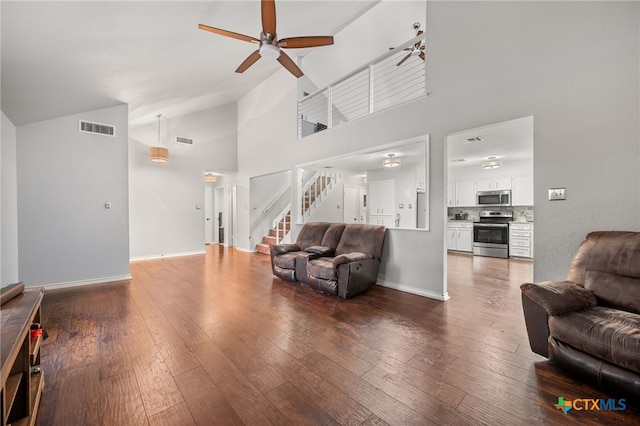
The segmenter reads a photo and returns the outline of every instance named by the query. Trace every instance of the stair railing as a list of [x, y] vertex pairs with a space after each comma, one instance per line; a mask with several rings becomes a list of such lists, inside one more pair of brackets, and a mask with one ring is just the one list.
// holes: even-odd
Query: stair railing
[[289, 235], [291, 227], [291, 203], [289, 203], [276, 217], [273, 222], [272, 229], [276, 229], [276, 244], [282, 242], [288, 242], [288, 240], [286, 241], [285, 240]]
[[284, 196], [287, 191], [291, 188], [291, 185], [287, 185], [267, 206], [263, 209], [262, 213], [263, 215], [268, 213], [269, 209]]
[[302, 188], [302, 194], [299, 206], [299, 217], [301, 217], [303, 222], [306, 222], [317, 209], [327, 195], [339, 181], [341, 177], [341, 174], [336, 172], [322, 171], [315, 173]]

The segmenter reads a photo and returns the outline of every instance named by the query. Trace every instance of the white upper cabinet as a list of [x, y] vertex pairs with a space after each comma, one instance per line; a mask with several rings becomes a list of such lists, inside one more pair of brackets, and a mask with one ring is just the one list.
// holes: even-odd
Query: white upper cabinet
[[477, 179], [477, 190], [482, 191], [505, 190], [512, 189], [512, 181], [511, 177], [500, 177], [496, 178]]
[[533, 175], [525, 175], [521, 176], [514, 176], [514, 186], [512, 194], [512, 205], [517, 206], [533, 206], [534, 199], [533, 192]]
[[455, 206], [465, 207], [474, 206], [476, 205], [476, 181], [472, 180], [467, 181], [455, 181]]

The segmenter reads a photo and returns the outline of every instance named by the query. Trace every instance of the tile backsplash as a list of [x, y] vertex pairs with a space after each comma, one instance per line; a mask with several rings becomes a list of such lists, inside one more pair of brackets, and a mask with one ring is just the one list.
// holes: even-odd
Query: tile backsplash
[[448, 219], [453, 220], [454, 214], [458, 212], [463, 212], [467, 213], [467, 221], [479, 221], [479, 211], [486, 210], [513, 211], [513, 221], [522, 222], [534, 222], [533, 213], [533, 207], [527, 206], [518, 206], [516, 207], [494, 207], [490, 208], [486, 207], [448, 207]]

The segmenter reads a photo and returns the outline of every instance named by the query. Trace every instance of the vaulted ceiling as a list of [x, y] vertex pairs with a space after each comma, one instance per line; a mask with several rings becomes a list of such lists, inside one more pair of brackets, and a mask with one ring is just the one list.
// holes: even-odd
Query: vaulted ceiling
[[[255, 45], [198, 30], [197, 25], [202, 23], [259, 38], [261, 26], [259, 0], [249, 1], [101, 1], [37, 2], [1, 1], [1, 96], [2, 110], [16, 126], [124, 103], [130, 104], [130, 124], [135, 125], [154, 121], [159, 112], [165, 117], [176, 116], [235, 101], [282, 67], [275, 61], [261, 60], [243, 74], [234, 73], [240, 63], [256, 49]], [[277, 0], [278, 37], [313, 35], [334, 35], [374, 5], [378, 1], [307, 1]], [[289, 56], [304, 55], [306, 50], [288, 50]]]

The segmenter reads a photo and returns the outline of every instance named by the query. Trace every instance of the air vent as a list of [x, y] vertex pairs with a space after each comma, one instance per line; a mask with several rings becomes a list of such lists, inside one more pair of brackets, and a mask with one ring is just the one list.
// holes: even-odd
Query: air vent
[[185, 137], [180, 136], [176, 136], [176, 141], [177, 143], [189, 145], [193, 145], [194, 141], [193, 139]]
[[481, 137], [470, 137], [472, 138], [468, 138], [463, 141], [465, 143], [472, 143], [481, 142], [485, 139]]
[[85, 133], [98, 134], [106, 136], [115, 137], [116, 135], [116, 129], [114, 125], [105, 124], [86, 121], [81, 119], [79, 122], [79, 131]]

